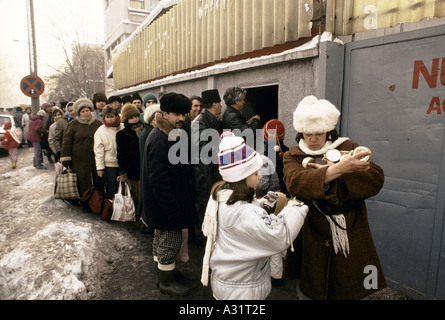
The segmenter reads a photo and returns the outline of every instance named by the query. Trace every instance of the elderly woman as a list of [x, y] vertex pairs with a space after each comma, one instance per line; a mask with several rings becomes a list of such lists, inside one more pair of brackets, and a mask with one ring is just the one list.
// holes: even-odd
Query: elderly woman
[[93, 183], [97, 176], [95, 162], [95, 157], [93, 149], [94, 135], [96, 131], [103, 123], [96, 120], [92, 112], [94, 111], [93, 103], [89, 99], [81, 98], [74, 103], [74, 110], [77, 116], [75, 119], [69, 122], [63, 135], [61, 154], [60, 160], [64, 166], [72, 168], [73, 172], [77, 173], [80, 195], [82, 195]]
[[[309, 212], [302, 230], [302, 245], [301, 256], [288, 259], [289, 263], [285, 267], [285, 276], [298, 278], [296, 261], [301, 261], [301, 275], [297, 289], [300, 299], [361, 299], [387, 286], [369, 228], [365, 200], [377, 194], [384, 184], [384, 171], [370, 159], [371, 151], [354, 154], [353, 150], [358, 147], [358, 143], [339, 137], [335, 128], [340, 114], [335, 106], [326, 100], [319, 100], [313, 96], [308, 96], [301, 101], [294, 112], [294, 127], [297, 132], [297, 145], [284, 154], [284, 179], [289, 193], [309, 205]], [[369, 283], [369, 265], [373, 271], [373, 283]]]

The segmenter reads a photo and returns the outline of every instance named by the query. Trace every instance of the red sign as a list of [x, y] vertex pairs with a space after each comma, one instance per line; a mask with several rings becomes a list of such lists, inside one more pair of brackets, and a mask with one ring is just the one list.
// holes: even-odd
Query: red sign
[[24, 77], [21, 81], [20, 86], [21, 91], [27, 96], [32, 98], [36, 98], [40, 96], [44, 91], [45, 86], [43, 80], [39, 77], [36, 75], [29, 75]]

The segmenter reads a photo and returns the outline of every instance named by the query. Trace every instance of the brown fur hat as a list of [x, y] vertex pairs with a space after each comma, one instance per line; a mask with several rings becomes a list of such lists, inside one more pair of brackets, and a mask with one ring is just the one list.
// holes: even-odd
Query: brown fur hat
[[130, 103], [126, 103], [122, 108], [120, 118], [121, 116], [121, 121], [125, 123], [129, 120], [128, 119], [134, 116], [140, 117], [140, 113], [138, 109], [134, 104]]

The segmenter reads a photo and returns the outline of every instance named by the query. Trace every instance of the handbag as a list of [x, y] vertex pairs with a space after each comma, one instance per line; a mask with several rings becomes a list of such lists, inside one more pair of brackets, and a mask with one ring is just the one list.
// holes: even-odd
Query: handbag
[[104, 183], [102, 177], [97, 177], [95, 184], [84, 192], [80, 201], [89, 208], [89, 210], [99, 215], [102, 220], [110, 221], [113, 211], [113, 205], [112, 201], [106, 198], [105, 193]]
[[54, 193], [56, 199], [61, 199], [65, 200], [74, 199], [80, 199], [78, 187], [78, 183], [77, 174], [72, 172], [68, 167], [68, 169], [62, 170], [56, 176], [55, 189]]
[[[113, 211], [111, 219], [115, 221], [126, 222], [135, 221], [135, 207], [134, 202], [131, 196], [130, 189], [128, 183], [124, 183], [120, 181], [117, 193], [114, 196], [113, 207]], [[123, 193], [122, 183], [124, 186], [125, 192]]]

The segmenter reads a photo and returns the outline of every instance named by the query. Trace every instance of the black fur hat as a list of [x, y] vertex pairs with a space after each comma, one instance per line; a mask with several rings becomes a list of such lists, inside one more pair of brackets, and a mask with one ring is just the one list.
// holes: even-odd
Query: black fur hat
[[169, 112], [173, 112], [181, 114], [186, 114], [190, 112], [191, 106], [191, 100], [182, 94], [172, 92], [162, 96], [160, 100], [160, 105], [161, 111]]
[[219, 93], [217, 89], [212, 89], [204, 91], [201, 93], [202, 97], [202, 103], [205, 104], [210, 104], [214, 102], [221, 102], [221, 99]]

